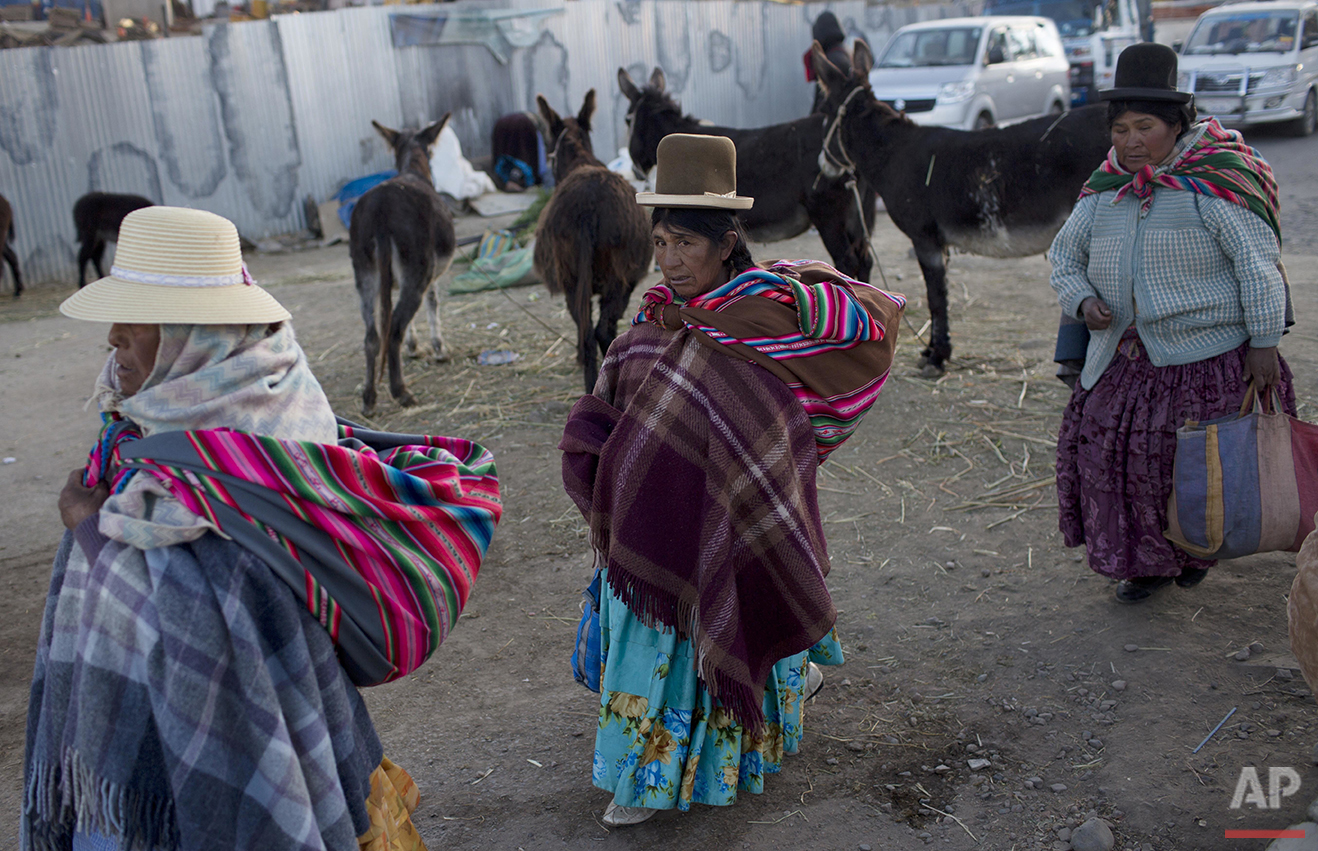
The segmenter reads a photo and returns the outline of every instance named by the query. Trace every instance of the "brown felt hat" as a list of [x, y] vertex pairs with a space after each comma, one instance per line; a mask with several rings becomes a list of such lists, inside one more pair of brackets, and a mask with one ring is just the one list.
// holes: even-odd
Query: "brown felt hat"
[[657, 151], [657, 172], [654, 192], [637, 193], [637, 201], [641, 206], [683, 208], [714, 208], [740, 210], [751, 208], [754, 199], [736, 194], [736, 147], [727, 137], [690, 134], [671, 134], [661, 139]]

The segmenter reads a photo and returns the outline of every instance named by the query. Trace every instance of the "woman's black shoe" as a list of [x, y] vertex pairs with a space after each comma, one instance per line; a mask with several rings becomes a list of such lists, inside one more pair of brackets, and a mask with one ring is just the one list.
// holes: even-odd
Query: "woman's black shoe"
[[1153, 577], [1139, 577], [1119, 581], [1115, 593], [1118, 600], [1124, 603], [1133, 603], [1140, 602], [1150, 597], [1153, 592], [1173, 582], [1175, 578], [1166, 576], [1155, 576]]
[[1179, 587], [1188, 588], [1192, 587], [1200, 583], [1206, 576], [1208, 569], [1186, 569], [1182, 571], [1181, 575], [1175, 578], [1175, 582]]

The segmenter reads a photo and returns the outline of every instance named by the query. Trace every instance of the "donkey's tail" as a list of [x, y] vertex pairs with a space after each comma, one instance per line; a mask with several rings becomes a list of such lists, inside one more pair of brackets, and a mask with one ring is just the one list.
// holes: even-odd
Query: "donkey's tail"
[[376, 230], [374, 241], [375, 257], [378, 279], [380, 307], [380, 325], [379, 332], [382, 343], [380, 350], [382, 356], [389, 351], [390, 331], [392, 324], [393, 251], [391, 235], [387, 228], [381, 227]]
[[578, 361], [583, 367], [586, 363], [587, 346], [595, 346], [594, 324], [592, 318], [593, 266], [595, 247], [593, 240], [586, 239], [582, 233], [577, 240], [577, 257], [575, 285], [569, 297], [573, 300], [578, 329]]

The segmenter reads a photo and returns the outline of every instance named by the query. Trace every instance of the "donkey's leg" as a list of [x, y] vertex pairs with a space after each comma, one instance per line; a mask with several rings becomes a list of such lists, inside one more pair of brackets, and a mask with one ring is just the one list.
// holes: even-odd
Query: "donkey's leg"
[[630, 295], [636, 283], [620, 279], [610, 283], [600, 297], [600, 317], [595, 330], [595, 337], [602, 356], [606, 356], [610, 346], [617, 336], [617, 325], [626, 310]]
[[453, 255], [437, 257], [436, 267], [438, 271], [431, 285], [427, 288], [425, 304], [428, 324], [430, 332], [430, 341], [436, 363], [448, 362], [450, 355], [443, 341], [441, 320], [439, 310], [439, 292], [440, 280], [450, 267]]
[[951, 351], [946, 274], [946, 248], [936, 238], [926, 237], [913, 240], [917, 257], [926, 285], [927, 299], [931, 318], [930, 341], [919, 360], [923, 376], [929, 378], [938, 377], [944, 373], [946, 360], [950, 357]]
[[809, 210], [811, 223], [815, 225], [820, 237], [836, 268], [845, 275], [857, 280], [868, 282], [872, 267], [870, 247], [866, 240], [862, 219], [853, 195], [848, 191], [841, 193], [819, 194], [819, 200], [830, 203], [812, 203]]
[[376, 302], [379, 297], [379, 277], [373, 262], [368, 260], [359, 268], [354, 269], [357, 290], [359, 295], [361, 313], [365, 327], [364, 347], [366, 366], [366, 376], [362, 392], [362, 413], [368, 417], [374, 415], [377, 401], [376, 383], [380, 349], [380, 341], [376, 318]]
[[86, 266], [92, 259], [96, 241], [94, 237], [89, 237], [81, 242], [78, 256], [79, 278], [78, 286], [80, 290], [86, 283]]
[[394, 306], [392, 318], [385, 342], [385, 353], [388, 370], [390, 392], [402, 407], [408, 407], [416, 404], [416, 400], [406, 388], [401, 365], [401, 349], [404, 337], [421, 304], [424, 295], [423, 288], [428, 279], [423, 268], [404, 266], [401, 276], [398, 301]]
[[91, 257], [98, 279], [105, 276], [102, 264], [108, 241], [98, 236], [93, 248]]
[[21, 294], [23, 290], [23, 283], [16, 253], [11, 245], [4, 245], [3, 257], [10, 267], [14, 280], [14, 290], [13, 297], [18, 298]]

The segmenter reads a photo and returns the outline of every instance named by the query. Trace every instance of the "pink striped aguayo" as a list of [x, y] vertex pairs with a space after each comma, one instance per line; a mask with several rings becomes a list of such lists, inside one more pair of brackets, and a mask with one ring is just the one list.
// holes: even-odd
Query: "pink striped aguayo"
[[161, 480], [184, 506], [243, 543], [239, 526], [250, 523], [305, 569], [303, 587], [293, 589], [336, 641], [342, 641], [345, 614], [372, 610], [375, 614], [354, 624], [354, 635], [365, 635], [386, 663], [362, 666], [372, 671], [369, 684], [397, 679], [418, 668], [454, 626], [469, 594], [502, 511], [496, 470], [490, 452], [473, 442], [445, 436], [382, 434], [341, 423], [339, 446], [290, 441], [223, 429], [162, 434], [140, 439], [131, 432], [114, 437], [112, 450], [100, 440], [91, 460], [102, 470], [107, 448], [120, 469], [113, 486], [120, 491], [137, 469]]

